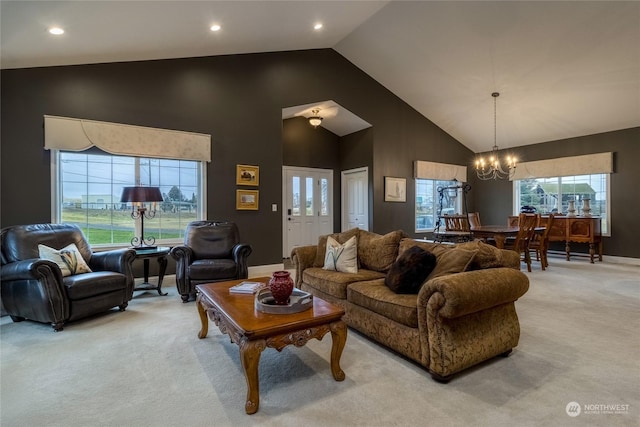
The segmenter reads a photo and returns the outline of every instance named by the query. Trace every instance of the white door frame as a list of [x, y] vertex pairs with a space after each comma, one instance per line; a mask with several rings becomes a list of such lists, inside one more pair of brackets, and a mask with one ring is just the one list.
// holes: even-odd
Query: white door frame
[[369, 203], [368, 199], [369, 191], [368, 167], [361, 167], [353, 169], [341, 171], [341, 231], [345, 231], [348, 226], [348, 211], [347, 207], [349, 206], [347, 198], [348, 196], [346, 180], [346, 175], [365, 172], [367, 177], [366, 185], [367, 189], [365, 193], [364, 207], [366, 211], [363, 215], [366, 217], [367, 231], [369, 227]]

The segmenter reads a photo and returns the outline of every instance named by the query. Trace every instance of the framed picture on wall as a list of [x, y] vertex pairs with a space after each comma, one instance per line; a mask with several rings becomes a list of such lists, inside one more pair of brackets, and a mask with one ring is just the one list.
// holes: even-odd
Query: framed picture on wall
[[258, 210], [259, 202], [259, 190], [236, 190], [236, 210]]
[[259, 166], [243, 165], [237, 165], [236, 176], [236, 185], [253, 186], [259, 186]]
[[389, 202], [406, 202], [406, 178], [389, 177], [385, 176], [384, 179], [384, 201]]

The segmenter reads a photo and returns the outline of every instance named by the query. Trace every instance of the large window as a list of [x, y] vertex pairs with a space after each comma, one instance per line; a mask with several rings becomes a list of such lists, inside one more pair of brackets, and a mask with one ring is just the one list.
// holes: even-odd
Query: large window
[[[425, 179], [416, 179], [416, 192], [415, 215], [416, 221], [415, 226], [416, 232], [426, 232], [434, 230], [438, 219], [439, 209], [439, 195], [437, 189], [441, 187], [455, 186], [460, 183], [456, 181], [449, 181]], [[450, 214], [461, 213], [462, 198], [459, 191], [455, 194], [444, 191], [443, 194], [441, 215]]]
[[610, 216], [609, 211], [609, 174], [590, 174], [592, 175], [569, 176], [545, 178], [537, 178], [518, 180], [514, 181], [515, 197], [515, 212], [519, 212], [523, 206], [531, 206], [539, 213], [559, 213], [566, 214], [570, 200], [574, 201], [575, 208], [578, 215], [582, 214], [581, 210], [585, 199], [590, 199], [591, 215], [602, 217], [602, 235], [609, 235]]
[[157, 204], [155, 218], [145, 221], [145, 236], [154, 236], [156, 243], [181, 241], [188, 222], [204, 217], [203, 179], [205, 162], [119, 156], [102, 153], [55, 151], [52, 156], [57, 177], [54, 192], [54, 222], [74, 223], [81, 227], [92, 245], [128, 245], [136, 233], [136, 223], [131, 217], [132, 205], [120, 202], [122, 187], [138, 185], [158, 186], [165, 200]]

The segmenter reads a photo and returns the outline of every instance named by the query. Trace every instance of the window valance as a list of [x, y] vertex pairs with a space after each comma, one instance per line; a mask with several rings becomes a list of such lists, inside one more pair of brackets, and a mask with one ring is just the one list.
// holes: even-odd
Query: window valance
[[467, 182], [467, 167], [465, 166], [423, 161], [414, 161], [414, 178], [422, 179], [443, 180], [449, 181], [454, 179], [460, 182]]
[[604, 173], [613, 173], [613, 152], [600, 153], [551, 159], [519, 163], [511, 180], [520, 180], [530, 178], [539, 178], [584, 175]]
[[44, 115], [45, 129], [45, 149], [55, 149], [71, 151], [82, 151], [95, 146], [106, 152], [116, 155], [202, 161], [211, 162], [211, 135], [205, 134], [137, 126], [72, 118]]

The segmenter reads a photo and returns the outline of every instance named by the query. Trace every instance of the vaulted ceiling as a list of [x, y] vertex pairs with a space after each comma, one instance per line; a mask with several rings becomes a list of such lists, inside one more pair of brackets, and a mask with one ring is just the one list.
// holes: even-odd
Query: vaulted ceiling
[[[322, 48], [333, 48], [441, 128], [475, 152], [489, 151], [494, 143], [494, 100], [490, 94], [497, 91], [497, 143], [500, 149], [640, 126], [640, 2], [588, 1], [184, 1], [0, 1], [0, 65], [2, 69]], [[64, 27], [65, 34], [55, 37], [46, 32], [53, 25]], [[209, 31], [213, 23], [222, 26], [218, 32]], [[324, 25], [317, 31], [313, 27], [317, 22]]]

